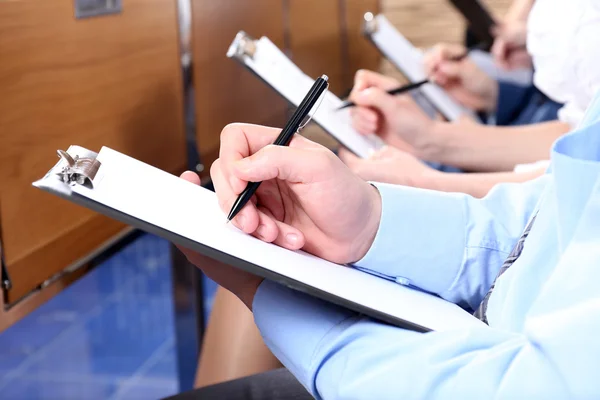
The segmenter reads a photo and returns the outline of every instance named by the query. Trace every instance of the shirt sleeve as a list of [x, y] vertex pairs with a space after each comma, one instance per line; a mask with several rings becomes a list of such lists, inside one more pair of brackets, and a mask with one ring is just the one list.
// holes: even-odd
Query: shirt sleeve
[[534, 209], [547, 181], [547, 175], [523, 184], [498, 184], [484, 199], [477, 199], [465, 194], [449, 193], [384, 184], [375, 184], [381, 193], [382, 203], [382, 215], [379, 229], [371, 249], [355, 266], [364, 271], [404, 284], [408, 284], [438, 295], [465, 308], [475, 310], [494, 280], [500, 267], [521, 235], [525, 225]]
[[515, 332], [487, 327], [421, 334], [378, 323], [345, 310], [270, 282], [263, 282], [254, 299], [255, 319], [268, 347], [317, 399], [391, 399], [572, 398], [598, 398], [600, 391], [597, 381], [597, 372], [600, 367], [600, 342], [596, 339], [600, 327], [600, 307], [597, 300], [598, 262], [600, 258], [600, 247], [589, 242], [582, 256], [580, 241], [577, 249], [567, 250], [534, 306], [528, 311], [522, 330]]

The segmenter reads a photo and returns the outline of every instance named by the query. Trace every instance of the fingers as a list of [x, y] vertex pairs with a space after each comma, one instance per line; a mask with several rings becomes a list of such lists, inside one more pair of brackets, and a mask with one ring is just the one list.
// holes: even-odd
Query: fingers
[[390, 90], [400, 86], [397, 80], [375, 72], [367, 70], [359, 70], [355, 75], [354, 86], [349, 97], [350, 101], [354, 101], [354, 96], [366, 89], [372, 87], [376, 87], [385, 90]]
[[394, 97], [388, 94], [384, 89], [376, 87], [371, 87], [362, 91], [355, 96], [353, 100], [358, 106], [375, 108], [386, 114], [394, 112]]
[[[211, 176], [220, 207], [224, 213], [228, 213], [236, 200], [239, 193], [235, 192], [230, 183], [230, 179], [226, 179], [225, 172], [222, 167], [222, 161], [218, 158], [211, 167]], [[247, 203], [231, 222], [239, 229], [249, 234], [254, 232], [257, 228], [259, 224], [259, 217], [255, 203], [251, 201]]]
[[304, 247], [306, 241], [305, 237], [301, 231], [297, 229], [292, 226], [278, 220], [274, 218], [269, 209], [261, 208], [261, 212], [274, 221], [277, 229], [277, 235], [272, 242], [278, 246], [286, 248], [290, 250], [298, 250]]
[[180, 177], [183, 179], [196, 185], [200, 185], [200, 182], [201, 184], [200, 178], [195, 172], [191, 171], [184, 171], [186, 172], [182, 173]]
[[493, 44], [491, 50], [492, 55], [497, 63], [501, 65], [505, 62], [506, 47], [506, 43], [503, 39], [499, 38], [495, 39]]
[[433, 75], [439, 67], [441, 63], [449, 62], [465, 54], [466, 48], [463, 46], [455, 44], [449, 44], [443, 43], [435, 46], [429, 51], [425, 53], [424, 60], [424, 66], [426, 74], [429, 76]]
[[269, 145], [251, 156], [237, 162], [233, 167], [233, 173], [240, 179], [244, 181], [265, 181], [273, 179], [283, 180], [292, 183], [312, 183], [322, 179], [326, 179], [331, 173], [331, 163], [337, 161], [336, 157], [328, 150], [322, 147], [312, 148], [304, 148]]
[[364, 135], [370, 134], [376, 132], [379, 124], [379, 114], [375, 111], [371, 109], [364, 107], [353, 107], [350, 111], [352, 126], [360, 133]]
[[239, 194], [244, 190], [246, 183], [236, 178], [230, 171], [230, 166], [236, 161], [248, 156], [266, 145], [275, 141], [280, 131], [279, 129], [262, 127], [256, 125], [242, 124], [230, 124], [225, 127], [221, 133], [220, 140], [221, 141], [220, 148], [219, 159], [222, 160], [221, 167], [223, 169], [224, 177], [228, 179], [234, 193]]
[[[231, 167], [238, 161], [258, 151], [268, 145], [274, 142], [281, 131], [280, 129], [248, 124], [230, 124], [224, 128], [221, 134], [221, 142], [219, 158], [225, 179], [228, 179], [229, 183], [235, 194], [239, 194], [245, 189], [247, 182], [240, 180], [236, 175], [232, 173]], [[288, 146], [295, 147], [313, 148], [318, 145], [296, 134]]]
[[460, 62], [442, 62], [436, 71], [432, 76], [432, 78], [435, 82], [441, 86], [445, 86], [452, 82], [459, 81], [463, 79], [462, 74], [464, 70]]
[[256, 193], [255, 198], [258, 198], [260, 204], [271, 212], [275, 220], [280, 221], [284, 219], [285, 215], [281, 193], [277, 183], [274, 179], [270, 181], [266, 181], [262, 183]]

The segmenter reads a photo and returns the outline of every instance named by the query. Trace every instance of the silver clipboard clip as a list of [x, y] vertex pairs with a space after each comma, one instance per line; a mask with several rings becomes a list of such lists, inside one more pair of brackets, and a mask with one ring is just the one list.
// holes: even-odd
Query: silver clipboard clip
[[70, 186], [77, 184], [85, 186], [89, 188], [93, 188], [93, 181], [102, 163], [96, 159], [98, 154], [78, 146], [70, 146], [67, 151], [57, 150], [59, 160], [57, 164], [47, 173], [45, 178], [53, 177]]
[[363, 21], [362, 31], [364, 36], [370, 37], [371, 36], [378, 31], [378, 22], [373, 13], [369, 12], [368, 12], [364, 14]]
[[230, 46], [227, 52], [227, 57], [232, 58], [243, 59], [244, 57], [248, 57], [253, 58], [256, 51], [256, 40], [252, 37], [243, 31], [239, 31], [236, 36], [234, 40]]

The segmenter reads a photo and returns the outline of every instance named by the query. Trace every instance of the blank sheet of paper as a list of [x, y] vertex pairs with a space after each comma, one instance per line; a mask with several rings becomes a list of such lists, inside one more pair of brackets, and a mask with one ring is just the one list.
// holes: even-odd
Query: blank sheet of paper
[[[382, 15], [375, 16], [377, 29], [376, 31], [370, 34], [370, 38], [383, 55], [412, 82], [418, 82], [428, 78], [423, 67], [423, 56], [422, 52], [411, 44], [389, 21], [386, 17]], [[438, 86], [430, 83], [421, 87], [420, 90], [443, 116], [452, 121], [456, 120], [462, 115], [466, 115], [472, 118], [476, 118], [473, 112], [462, 106], [451, 98], [445, 91]]]
[[[253, 57], [243, 56], [242, 62], [291, 103], [297, 107], [309, 91], [314, 81], [300, 69], [273, 43], [265, 36], [255, 42], [256, 48]], [[365, 158], [372, 152], [381, 147], [382, 143], [373, 137], [366, 137], [358, 133], [351, 125], [349, 109], [337, 110], [343, 103], [339, 98], [327, 90], [319, 107], [313, 116], [313, 120], [343, 145], [360, 157]], [[229, 57], [235, 55], [235, 41], [228, 52]], [[322, 71], [326, 75], [328, 71]]]
[[[240, 231], [231, 224], [226, 224], [226, 217], [218, 205], [216, 195], [212, 192], [108, 148], [103, 147], [97, 158], [101, 164], [92, 189], [77, 185], [72, 188], [71, 200], [89, 207], [83, 199], [88, 199], [109, 207], [123, 214], [163, 229], [157, 233], [172, 241], [172, 233], [234, 257], [243, 262], [232, 263], [238, 267], [259, 267], [253, 271], [267, 277], [266, 271], [284, 278], [283, 282], [287, 285], [326, 299], [375, 316], [379, 313], [432, 330], [458, 329], [473, 326], [483, 326], [479, 320], [455, 305], [435, 297], [368, 274], [352, 268], [332, 263], [300, 251], [294, 252], [259, 240]], [[34, 183], [38, 187], [56, 193], [64, 191], [65, 185], [55, 179], [46, 178]]]

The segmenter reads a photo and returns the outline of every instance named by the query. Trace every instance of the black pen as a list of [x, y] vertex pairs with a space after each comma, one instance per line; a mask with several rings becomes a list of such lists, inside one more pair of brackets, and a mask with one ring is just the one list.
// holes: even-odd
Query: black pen
[[[388, 95], [396, 95], [411, 91], [431, 82], [431, 79], [424, 79], [424, 80], [409, 84], [387, 91]], [[462, 60], [468, 56], [471, 51], [477, 50], [481, 50], [485, 47], [485, 43], [481, 43], [470, 48], [465, 52], [455, 57], [450, 58], [451, 61], [458, 62]], [[350, 107], [356, 106], [355, 102], [347, 101], [336, 110], [341, 110]]]
[[[288, 121], [283, 129], [275, 141], [273, 145], [287, 146], [290, 142], [295, 134], [303, 127], [302, 123], [306, 118], [321, 96], [328, 87], [328, 77], [325, 74], [315, 81], [313, 85], [292, 116]], [[261, 182], [249, 182], [247, 186], [234, 203], [230, 212], [227, 218], [228, 222], [232, 220], [253, 196]]]

